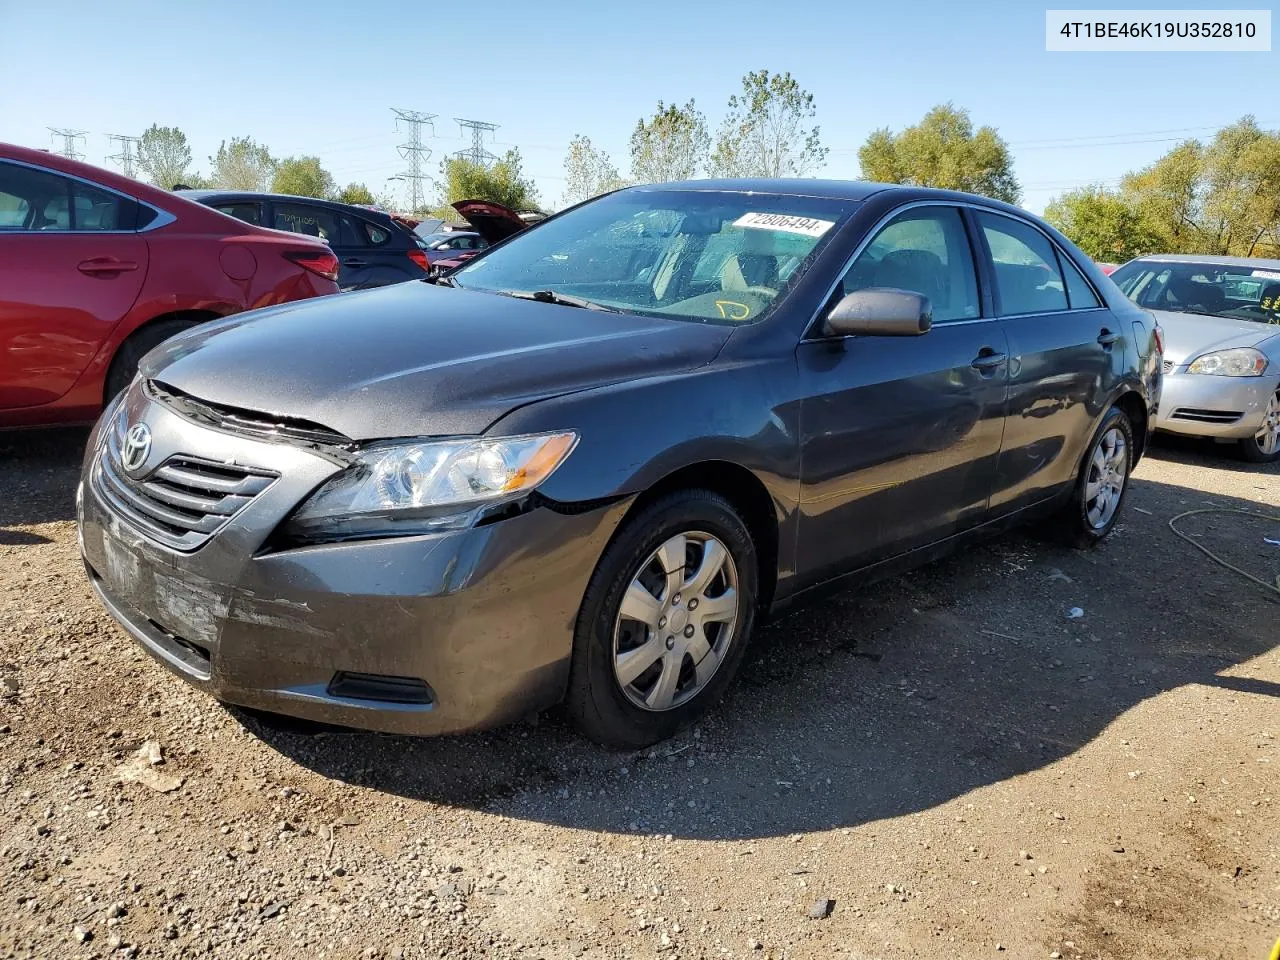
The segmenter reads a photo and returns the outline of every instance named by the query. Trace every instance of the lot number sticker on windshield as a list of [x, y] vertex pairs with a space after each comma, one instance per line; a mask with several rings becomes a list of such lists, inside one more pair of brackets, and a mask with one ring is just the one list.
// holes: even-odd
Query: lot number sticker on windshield
[[781, 214], [751, 212], [745, 214], [734, 222], [734, 226], [743, 228], [762, 229], [792, 233], [816, 238], [821, 236], [833, 226], [835, 222], [811, 218]]
[[1258, 278], [1273, 279], [1280, 280], [1280, 272], [1267, 270], [1256, 269], [1252, 271], [1252, 276]]

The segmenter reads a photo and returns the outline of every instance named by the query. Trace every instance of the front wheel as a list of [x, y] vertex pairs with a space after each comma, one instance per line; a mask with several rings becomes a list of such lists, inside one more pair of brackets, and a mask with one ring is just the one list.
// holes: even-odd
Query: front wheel
[[674, 493], [654, 502], [629, 521], [606, 550], [587, 589], [577, 623], [567, 707], [577, 726], [591, 739], [612, 746], [636, 749], [666, 738], [696, 720], [721, 696], [737, 669], [754, 621], [758, 577], [756, 551], [746, 525], [728, 501], [709, 491], [692, 490]]
[[1134, 442], [1132, 425], [1126, 413], [1118, 407], [1112, 407], [1104, 417], [1082, 462], [1070, 500], [1053, 519], [1054, 526], [1071, 545], [1090, 548], [1106, 538], [1117, 522], [1124, 499], [1128, 491], [1128, 482], [1133, 463]]
[[1262, 423], [1254, 436], [1242, 439], [1238, 443], [1240, 454], [1247, 461], [1258, 463], [1269, 463], [1280, 459], [1280, 391], [1277, 391], [1270, 399], [1264, 414]]

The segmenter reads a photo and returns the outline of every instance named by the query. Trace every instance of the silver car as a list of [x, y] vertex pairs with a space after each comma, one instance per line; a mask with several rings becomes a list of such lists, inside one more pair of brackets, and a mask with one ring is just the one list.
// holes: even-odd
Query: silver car
[[1234, 444], [1245, 459], [1256, 462], [1280, 460], [1280, 260], [1186, 255], [1160, 255], [1135, 259], [1116, 270], [1110, 277], [1131, 300], [1155, 313], [1164, 333], [1164, 386], [1156, 425], [1158, 430], [1210, 438]]

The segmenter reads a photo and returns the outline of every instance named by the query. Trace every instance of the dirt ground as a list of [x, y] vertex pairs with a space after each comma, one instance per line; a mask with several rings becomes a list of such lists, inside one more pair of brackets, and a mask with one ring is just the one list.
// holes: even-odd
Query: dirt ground
[[[320, 730], [229, 711], [187, 687], [140, 652], [92, 599], [76, 554], [72, 493], [83, 432], [0, 435], [0, 954], [6, 957], [605, 958], [1263, 958], [1280, 933], [1280, 609], [1267, 592], [1212, 563], [1168, 530], [1170, 516], [1207, 506], [1280, 509], [1280, 469], [1249, 466], [1194, 444], [1161, 444], [1138, 469], [1121, 527], [1101, 550], [1075, 553], [1021, 534], [994, 541], [912, 574], [814, 605], [761, 631], [730, 695], [697, 729], [643, 754], [612, 753], [583, 741], [557, 716], [477, 737], [423, 740]], [[1230, 561], [1269, 581], [1280, 573], [1280, 522], [1197, 515], [1183, 525]]]

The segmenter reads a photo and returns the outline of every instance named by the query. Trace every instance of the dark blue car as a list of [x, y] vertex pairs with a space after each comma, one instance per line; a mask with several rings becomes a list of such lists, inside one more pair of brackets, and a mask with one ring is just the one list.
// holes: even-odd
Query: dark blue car
[[179, 190], [181, 195], [248, 223], [319, 238], [327, 242], [340, 262], [339, 285], [342, 290], [363, 289], [424, 278], [428, 265], [424, 245], [414, 233], [380, 211], [322, 199], [265, 193], [209, 190]]

